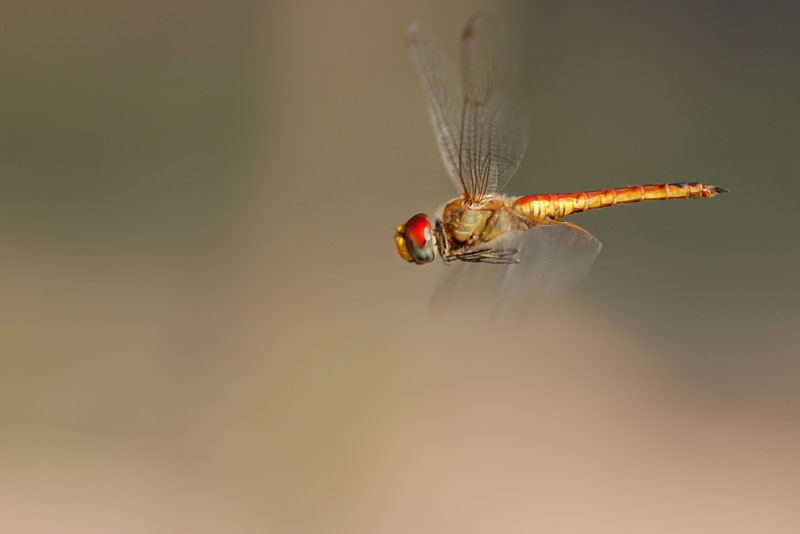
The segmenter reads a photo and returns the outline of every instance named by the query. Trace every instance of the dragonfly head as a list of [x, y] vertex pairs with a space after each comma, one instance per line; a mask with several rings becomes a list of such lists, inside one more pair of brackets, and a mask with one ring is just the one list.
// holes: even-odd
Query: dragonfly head
[[398, 252], [402, 258], [409, 262], [420, 264], [432, 262], [435, 258], [435, 251], [436, 245], [432, 228], [427, 216], [421, 213], [413, 216], [404, 224], [396, 227], [395, 240]]

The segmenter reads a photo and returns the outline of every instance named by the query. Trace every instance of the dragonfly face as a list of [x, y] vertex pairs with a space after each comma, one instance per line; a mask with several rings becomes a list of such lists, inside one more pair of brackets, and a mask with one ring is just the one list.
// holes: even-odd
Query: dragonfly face
[[433, 231], [427, 215], [421, 213], [413, 216], [404, 224], [396, 227], [395, 240], [398, 252], [403, 259], [413, 263], [419, 264], [430, 263], [435, 259], [435, 251], [436, 245]]

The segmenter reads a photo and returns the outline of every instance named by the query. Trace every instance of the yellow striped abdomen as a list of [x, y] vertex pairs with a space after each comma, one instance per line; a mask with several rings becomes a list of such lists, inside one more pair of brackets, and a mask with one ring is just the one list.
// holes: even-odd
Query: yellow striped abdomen
[[609, 206], [653, 200], [663, 200], [685, 198], [707, 198], [729, 191], [724, 188], [695, 182], [693, 183], [663, 183], [631, 186], [611, 189], [561, 194], [540, 194], [521, 197], [514, 202], [512, 207], [516, 213], [535, 224], [543, 219], [558, 219], [576, 213]]

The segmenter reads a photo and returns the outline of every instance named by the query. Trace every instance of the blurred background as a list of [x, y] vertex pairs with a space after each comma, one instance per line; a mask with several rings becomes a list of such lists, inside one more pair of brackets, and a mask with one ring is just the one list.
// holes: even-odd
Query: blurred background
[[[7, 3], [0, 7], [0, 399], [0, 530], [7, 532], [268, 532], [283, 533], [660, 532], [795, 533], [800, 529], [800, 335], [798, 223], [800, 115], [800, 8], [793, 2], [422, 2], [243, 2], [148, 0], [129, 5], [92, 1]], [[444, 266], [410, 266], [396, 256], [393, 229], [415, 212], [430, 210], [454, 195], [433, 139], [421, 90], [402, 44], [408, 22], [421, 18], [455, 57], [461, 28], [471, 14], [486, 7], [507, 20], [522, 69], [531, 120], [530, 149], [508, 193], [564, 192], [660, 181], [701, 181], [731, 188], [732, 194], [706, 201], [651, 203], [594, 212], [573, 218], [605, 243], [593, 273], [569, 296], [521, 324], [486, 323], [470, 306], [437, 316], [425, 311]]]

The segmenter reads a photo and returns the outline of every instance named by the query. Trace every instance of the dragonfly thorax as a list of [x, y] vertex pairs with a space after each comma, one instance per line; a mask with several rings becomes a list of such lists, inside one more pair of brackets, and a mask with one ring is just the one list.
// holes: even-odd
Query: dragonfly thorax
[[514, 213], [510, 210], [502, 198], [494, 198], [475, 206], [466, 204], [460, 199], [454, 199], [447, 204], [442, 212], [443, 230], [452, 246], [473, 246], [480, 242], [487, 243], [504, 234], [511, 228], [515, 221]]

